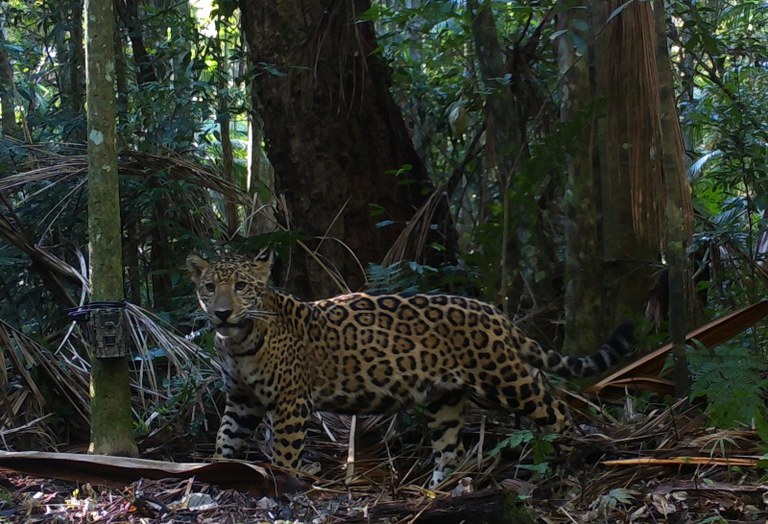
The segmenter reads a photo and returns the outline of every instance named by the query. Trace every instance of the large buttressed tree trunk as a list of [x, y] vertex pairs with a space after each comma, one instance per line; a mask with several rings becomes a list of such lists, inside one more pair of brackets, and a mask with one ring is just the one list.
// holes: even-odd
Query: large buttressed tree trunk
[[[320, 246], [319, 255], [333, 264], [353, 290], [364, 283], [360, 263], [380, 262], [407, 221], [424, 198], [424, 190], [429, 186], [424, 168], [414, 149], [401, 114], [389, 91], [389, 71], [378, 51], [372, 23], [360, 21], [360, 15], [371, 6], [368, 0], [305, 2], [293, 0], [274, 0], [255, 2], [240, 0], [243, 27], [255, 67], [253, 92], [254, 106], [263, 116], [267, 152], [275, 170], [276, 191], [285, 197], [292, 227], [311, 237], [310, 247]], [[338, 287], [309, 255], [297, 252], [291, 263], [288, 287], [306, 297], [315, 297], [338, 293]], [[396, 225], [378, 228], [376, 223], [392, 220]]]

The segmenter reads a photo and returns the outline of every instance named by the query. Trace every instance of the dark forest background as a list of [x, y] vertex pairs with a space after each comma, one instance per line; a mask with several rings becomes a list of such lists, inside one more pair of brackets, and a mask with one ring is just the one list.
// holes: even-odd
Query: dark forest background
[[[570, 353], [590, 352], [621, 317], [640, 323], [643, 348], [667, 339], [671, 320], [687, 329], [765, 298], [768, 201], [768, 38], [766, 5], [758, 1], [580, 2], [398, 1], [263, 1], [115, 0], [117, 121], [126, 296], [133, 328], [134, 419], [142, 447], [209, 437], [219, 388], [210, 335], [200, 317], [183, 261], [189, 252], [255, 251], [269, 245], [280, 253], [275, 283], [309, 300], [346, 291], [441, 290], [480, 297], [501, 307], [532, 336]], [[82, 0], [7, 0], [0, 3], [0, 331], [3, 440], [7, 446], [47, 448], [87, 439], [89, 364], [66, 312], [84, 301], [88, 273], [86, 121]], [[693, 397], [707, 397], [711, 424], [727, 427], [765, 423], [761, 376], [765, 371], [765, 331], [754, 328], [709, 351], [689, 347], [687, 364]]]

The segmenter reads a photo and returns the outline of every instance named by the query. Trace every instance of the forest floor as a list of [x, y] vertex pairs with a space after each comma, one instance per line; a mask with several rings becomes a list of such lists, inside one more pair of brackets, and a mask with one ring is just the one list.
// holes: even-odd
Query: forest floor
[[[307, 453], [319, 462], [324, 476], [304, 485], [278, 469], [235, 469], [235, 464], [217, 464], [214, 476], [209, 469], [148, 475], [145, 466], [115, 458], [109, 468], [97, 469], [65, 459], [65, 455], [48, 454], [32, 466], [27, 457], [0, 456], [0, 523], [93, 523], [373, 523], [377, 522], [494, 523], [672, 522], [677, 523], [768, 522], [768, 486], [754, 430], [716, 431], [705, 427], [698, 409], [679, 405], [646, 410], [630, 422], [621, 422], [603, 414], [596, 432], [576, 438], [576, 450], [566, 462], [534, 462], [536, 438], [492, 457], [488, 452], [510, 434], [529, 436], [516, 430], [494, 415], [474, 413], [465, 429], [465, 442], [474, 445], [460, 469], [439, 491], [424, 489], [429, 471], [428, 451], [422, 446], [401, 444], [414, 435], [392, 433], [394, 418], [350, 419], [326, 415], [312, 427]], [[348, 449], [349, 435], [354, 435], [355, 449]]]

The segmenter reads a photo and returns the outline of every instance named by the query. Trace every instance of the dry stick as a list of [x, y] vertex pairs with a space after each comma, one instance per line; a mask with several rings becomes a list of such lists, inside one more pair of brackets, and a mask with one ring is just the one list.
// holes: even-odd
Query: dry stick
[[338, 443], [338, 440], [334, 434], [332, 432], [330, 428], [327, 424], [325, 418], [319, 413], [317, 413], [317, 418], [319, 418], [321, 426], [324, 430], [328, 436], [330, 440], [334, 443]]
[[320, 241], [315, 249], [314, 248], [313, 254], [317, 254], [325, 239], [329, 237], [330, 231], [336, 223], [340, 218], [348, 204], [350, 200], [348, 198], [338, 211], [326, 229], [325, 233], [320, 237]]
[[356, 415], [352, 415], [350, 422], [348, 452], [346, 466], [347, 464], [347, 471], [345, 483], [348, 487], [353, 480], [355, 468], [355, 437], [356, 433], [357, 417]]
[[481, 417], [480, 431], [479, 440], [477, 447], [477, 464], [478, 474], [482, 468], [482, 452], [484, 443], [485, 435], [485, 430], [486, 416], [484, 413]]
[[433, 502], [431, 501], [427, 504], [412, 518], [407, 517], [401, 521], [399, 522], [407, 522], [407, 524], [409, 524], [416, 523], [423, 513], [429, 509], [433, 504]]
[[579, 521], [573, 518], [567, 511], [563, 506], [559, 506], [557, 510], [564, 514], [566, 518], [567, 518], [572, 522], [576, 524], [580, 523], [579, 522]]
[[648, 457], [644, 458], [624, 459], [608, 460], [600, 462], [604, 465], [611, 466], [661, 465], [685, 465], [708, 466], [722, 466], [731, 467], [735, 466], [748, 467], [755, 467], [762, 459], [762, 457], [746, 458], [725, 457], [721, 458], [686, 456], [672, 458], [656, 458]]

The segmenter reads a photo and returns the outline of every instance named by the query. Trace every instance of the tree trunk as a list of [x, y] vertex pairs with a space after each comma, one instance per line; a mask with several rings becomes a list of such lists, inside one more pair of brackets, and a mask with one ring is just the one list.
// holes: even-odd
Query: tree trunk
[[690, 199], [683, 197], [688, 190], [685, 178], [683, 157], [684, 153], [682, 134], [678, 118], [674, 91], [672, 69], [667, 45], [664, 0], [654, 0], [655, 22], [657, 43], [656, 48], [656, 61], [658, 69], [661, 105], [660, 120], [662, 161], [666, 194], [666, 237], [665, 256], [669, 270], [669, 323], [671, 340], [673, 344], [675, 391], [679, 398], [687, 396], [690, 385], [686, 352], [686, 335], [688, 330], [692, 291], [686, 253], [690, 237], [690, 221], [685, 221], [691, 214], [686, 204]]
[[360, 15], [371, 7], [368, 0], [301, 2], [294, 0], [273, 0], [258, 2], [240, 1], [242, 23], [254, 66], [253, 102], [263, 119], [268, 156], [275, 170], [276, 191], [285, 198], [291, 227], [304, 233], [315, 253], [293, 257], [287, 287], [307, 298], [339, 293], [339, 286], [314, 260], [328, 261], [353, 290], [364, 284], [364, 268], [369, 262], [380, 262], [431, 187], [422, 163], [415, 152], [400, 111], [389, 92], [390, 74], [378, 50], [372, 23], [360, 21]]
[[[219, 15], [215, 25], [219, 39], [216, 43], [215, 53], [217, 62], [217, 88], [218, 92], [217, 119], [220, 129], [220, 138], [222, 150], [221, 173], [223, 179], [235, 184], [233, 150], [230, 131], [231, 121], [228, 90], [229, 72], [226, 42], [220, 39], [221, 33], [221, 20]], [[224, 213], [228, 234], [232, 237], [237, 233], [239, 222], [236, 203], [228, 199], [225, 203]]]
[[[136, 76], [137, 89], [144, 89], [148, 83], [157, 81], [155, 62], [146, 47], [139, 13], [139, 0], [113, 0], [120, 21], [130, 42], [134, 67]], [[142, 142], [145, 137], [147, 130], [152, 128], [151, 122], [155, 115], [144, 103], [139, 103], [138, 110], [140, 117], [141, 125], [135, 127], [135, 142]], [[155, 143], [151, 140], [147, 140], [148, 144]], [[127, 56], [123, 52], [122, 57]]]
[[[488, 168], [496, 174], [504, 206], [503, 230], [500, 269], [500, 285], [495, 301], [503, 305], [505, 311], [510, 306], [508, 297], [519, 297], [522, 288], [519, 284], [521, 253], [523, 244], [518, 235], [518, 231], [530, 231], [532, 224], [527, 224], [525, 218], [531, 211], [523, 200], [530, 200], [530, 196], [517, 191], [513, 197], [511, 192], [522, 161], [526, 159], [527, 153], [524, 147], [524, 122], [520, 121], [520, 109], [507, 81], [507, 76], [495, 21], [490, 0], [468, 0], [467, 5], [472, 21], [472, 31], [485, 92], [484, 117], [486, 124], [486, 156], [489, 160]], [[510, 291], [509, 287], [515, 281], [519, 282]]]
[[248, 226], [246, 230], [249, 236], [274, 232], [277, 228], [275, 201], [275, 192], [274, 169], [264, 154], [262, 147], [264, 134], [262, 120], [254, 111], [250, 111], [248, 118], [248, 159], [247, 163], [248, 191], [252, 207], [247, 218]]
[[[663, 207], [663, 182], [658, 152], [659, 142], [658, 117], [658, 83], [653, 52], [653, 15], [649, 3], [634, 3], [612, 18], [595, 42], [596, 98], [605, 100], [606, 116], [599, 122], [600, 194], [602, 205], [602, 221], [600, 229], [604, 267], [601, 279], [605, 292], [603, 313], [607, 321], [612, 323], [622, 317], [642, 311], [655, 272], [659, 270], [661, 235], [659, 214]], [[600, 10], [595, 3], [593, 27], [602, 28], [613, 10], [623, 6], [622, 0], [613, 0]]]
[[[91, 302], [123, 300], [123, 276], [119, 192], [116, 144], [116, 98], [114, 82], [113, 9], [111, 0], [87, 0], [85, 9], [86, 31], [86, 95], [88, 110], [88, 217]], [[89, 451], [101, 454], [132, 456], [138, 455], [132, 431], [128, 357], [98, 358], [91, 356], [91, 443]]]
[[591, 27], [590, 10], [566, 0], [560, 2], [557, 30], [564, 31], [558, 39], [559, 70], [563, 78], [562, 86], [561, 121], [574, 124], [574, 143], [567, 173], [564, 198], [565, 268], [565, 336], [563, 350], [568, 354], [592, 352], [600, 343], [607, 329], [602, 314], [602, 288], [600, 281], [602, 259], [600, 255], [597, 224], [600, 210], [594, 166], [595, 123], [589, 65], [586, 43], [591, 41], [591, 34], [582, 28]]
[[169, 203], [166, 198], [158, 198], [152, 205], [151, 209], [152, 213], [150, 230], [151, 234], [151, 245], [149, 265], [152, 285], [152, 305], [156, 310], [165, 311], [172, 311], [173, 290], [171, 276], [174, 260], [178, 262], [178, 258], [166, 247], [170, 244], [167, 223], [168, 219], [167, 215]]
[[137, 71], [137, 76], [136, 80], [139, 86], [157, 80], [154, 61], [148, 52], [144, 42], [144, 38], [141, 21], [139, 15], [139, 0], [115, 0], [115, 4], [119, 18], [123, 25], [126, 31], [132, 47], [134, 63]]
[[83, 47], [82, 22], [82, 13], [83, 5], [81, 0], [71, 0], [54, 4], [59, 20], [60, 27], [55, 31], [55, 40], [57, 56], [59, 65], [57, 77], [62, 109], [69, 120], [77, 121], [77, 125], [68, 126], [64, 136], [66, 140], [80, 143], [85, 140], [85, 126], [80, 123], [79, 119], [84, 112], [84, 87], [85, 83], [82, 51]]

